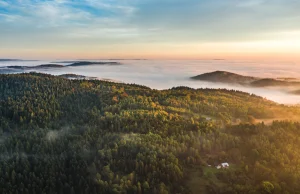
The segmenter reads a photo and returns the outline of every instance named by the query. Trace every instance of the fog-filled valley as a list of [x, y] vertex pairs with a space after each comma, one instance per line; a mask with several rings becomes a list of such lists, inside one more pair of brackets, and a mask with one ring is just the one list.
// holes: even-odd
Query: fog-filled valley
[[[81, 66], [77, 65], [72, 66], [73, 63], [79, 61], [69, 60], [49, 60], [42, 61], [2, 60], [0, 63], [0, 73], [11, 73], [30, 72], [34, 71], [56, 75], [67, 74], [76, 74], [94, 78], [126, 83], [133, 83], [150, 87], [154, 89], [167, 89], [178, 86], [185, 86], [193, 88], [224, 88], [237, 90], [255, 94], [261, 96], [279, 103], [290, 104], [296, 104], [300, 103], [300, 95], [290, 92], [294, 90], [298, 91], [300, 87], [265, 87], [261, 88], [247, 87], [236, 84], [236, 85], [225, 83], [215, 83], [203, 81], [197, 81], [189, 79], [200, 74], [216, 71], [225, 71], [235, 73], [246, 76], [252, 76], [264, 78], [285, 78], [283, 79], [294, 78], [297, 80], [300, 78], [300, 67], [298, 63], [279, 61], [253, 61], [231, 60], [78, 60], [80, 61], [112, 63], [116, 62], [119, 65], [106, 64], [94, 65], [90, 64]], [[62, 68], [52, 67], [36, 68], [27, 68], [33, 66], [49, 65], [53, 64], [66, 67]], [[16, 68], [18, 66], [26, 66], [25, 69]], [[14, 68], [6, 68], [10, 66]]]

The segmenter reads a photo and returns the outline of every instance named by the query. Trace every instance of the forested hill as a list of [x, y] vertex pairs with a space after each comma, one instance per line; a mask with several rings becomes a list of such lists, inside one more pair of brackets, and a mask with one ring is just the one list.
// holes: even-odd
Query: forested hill
[[[300, 124], [289, 121], [277, 121], [270, 125], [255, 122], [259, 120], [282, 118], [300, 118], [299, 108], [280, 105], [257, 96], [237, 91], [205, 89], [196, 90], [184, 87], [180, 87], [162, 91], [155, 90], [142, 86], [91, 80], [72, 80], [43, 74], [31, 73], [29, 74], [0, 75], [0, 193], [89, 193], [106, 193], [110, 194], [125, 193], [173, 194], [180, 193], [300, 193], [300, 165]], [[224, 170], [217, 170], [214, 166], [222, 162], [228, 162], [231, 168]]]
[[245, 76], [233, 73], [224, 71], [213, 71], [215, 72], [206, 73], [191, 77], [191, 79], [216, 83], [221, 83], [236, 84], [251, 87], [297, 87], [297, 89], [300, 85], [300, 82], [295, 78], [262, 78], [247, 76]]

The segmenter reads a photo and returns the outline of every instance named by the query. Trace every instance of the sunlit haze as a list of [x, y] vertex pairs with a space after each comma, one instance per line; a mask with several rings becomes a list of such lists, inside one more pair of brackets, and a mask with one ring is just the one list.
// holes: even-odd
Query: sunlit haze
[[75, 59], [82, 58], [97, 59], [112, 58], [191, 59], [212, 59], [216, 58], [233, 59], [249, 59], [254, 60], [258, 59], [300, 61], [300, 1], [294, 0], [250, 0], [244, 1], [238, 0], [145, 0], [42, 0], [0, 0], [0, 58], [53, 59], [71, 58]]

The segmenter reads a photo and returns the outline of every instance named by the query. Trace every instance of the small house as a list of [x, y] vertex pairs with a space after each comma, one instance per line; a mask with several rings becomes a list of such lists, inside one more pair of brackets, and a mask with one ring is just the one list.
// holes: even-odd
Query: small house
[[229, 163], [222, 163], [220, 164], [215, 168], [220, 169], [225, 169], [229, 168]]

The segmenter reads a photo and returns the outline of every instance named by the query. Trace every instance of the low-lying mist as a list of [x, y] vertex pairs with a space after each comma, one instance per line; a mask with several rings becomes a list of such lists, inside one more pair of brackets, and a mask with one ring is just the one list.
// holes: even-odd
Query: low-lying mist
[[[238, 90], [258, 95], [279, 103], [290, 104], [296, 104], [300, 103], [300, 95], [290, 93], [291, 88], [253, 88], [227, 84], [206, 82], [191, 80], [190, 77], [205, 73], [219, 70], [231, 72], [247, 76], [252, 76], [264, 78], [300, 78], [300, 64], [288, 62], [276, 62], [254, 61], [240, 61], [218, 60], [135, 60], [115, 60], [124, 65], [114, 66], [95, 66], [73, 67], [68, 67], [61, 69], [48, 68], [35, 70], [35, 71], [57, 75], [70, 73], [99, 78], [100, 79], [108, 79], [128, 83], [134, 83], [147, 86], [156, 89], [167, 89], [178, 86], [185, 86], [193, 88], [224, 88]], [[0, 62], [0, 67], [14, 65], [31, 66], [43, 64], [48, 64], [52, 62], [59, 63], [59, 61], [14, 61], [10, 62]]]

